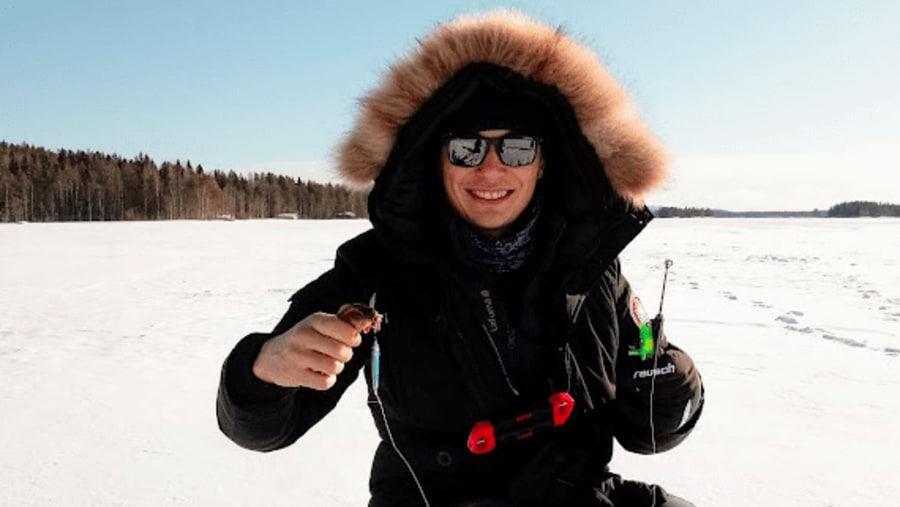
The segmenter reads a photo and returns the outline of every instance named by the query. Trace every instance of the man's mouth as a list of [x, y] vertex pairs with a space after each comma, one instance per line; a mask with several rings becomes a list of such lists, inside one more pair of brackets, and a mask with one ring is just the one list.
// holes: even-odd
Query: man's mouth
[[477, 190], [469, 190], [468, 192], [473, 196], [480, 200], [493, 201], [499, 200], [504, 198], [512, 194], [513, 190], [486, 191]]

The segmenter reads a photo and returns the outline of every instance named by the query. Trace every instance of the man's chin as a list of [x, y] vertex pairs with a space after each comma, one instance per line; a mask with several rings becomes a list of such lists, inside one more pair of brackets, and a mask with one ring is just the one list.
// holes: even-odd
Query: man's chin
[[481, 237], [492, 239], [502, 237], [509, 227], [509, 224], [499, 223], [474, 223], [473, 226]]

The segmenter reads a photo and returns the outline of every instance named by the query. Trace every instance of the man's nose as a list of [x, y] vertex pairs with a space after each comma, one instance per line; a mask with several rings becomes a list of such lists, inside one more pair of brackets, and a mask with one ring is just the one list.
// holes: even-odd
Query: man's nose
[[506, 167], [500, 159], [497, 150], [495, 146], [489, 146], [485, 158], [478, 167], [479, 170], [496, 170], [498, 169], [505, 170]]

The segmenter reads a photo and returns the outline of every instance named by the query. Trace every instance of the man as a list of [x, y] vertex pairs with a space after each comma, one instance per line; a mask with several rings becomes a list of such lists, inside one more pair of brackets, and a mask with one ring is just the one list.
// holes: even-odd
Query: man
[[265, 452], [290, 445], [333, 408], [344, 391], [364, 369], [373, 417], [381, 437], [370, 479], [371, 506], [446, 505], [690, 506], [654, 485], [624, 480], [608, 471], [614, 437], [628, 450], [643, 453], [662, 452], [680, 443], [697, 423], [703, 403], [703, 387], [690, 356], [667, 342], [659, 320], [648, 319], [621, 272], [617, 255], [653, 217], [643, 204], [643, 195], [664, 180], [666, 159], [659, 145], [630, 111], [628, 99], [591, 52], [550, 28], [511, 12], [464, 18], [440, 27], [407, 58], [396, 64], [362, 104], [361, 116], [340, 149], [340, 171], [353, 184], [375, 181], [368, 200], [373, 228], [338, 249], [334, 268], [293, 295], [290, 309], [272, 332], [251, 334], [237, 344], [223, 367], [217, 410], [221, 429], [241, 446]]

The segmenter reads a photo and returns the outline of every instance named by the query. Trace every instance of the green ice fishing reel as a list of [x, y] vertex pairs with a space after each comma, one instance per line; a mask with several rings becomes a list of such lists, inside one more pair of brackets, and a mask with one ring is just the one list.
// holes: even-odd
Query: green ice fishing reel
[[641, 323], [640, 330], [641, 345], [639, 349], [627, 351], [629, 356], [640, 356], [642, 362], [655, 354], [655, 341], [653, 323], [659, 322], [657, 333], [661, 333], [662, 311], [668, 272], [673, 263], [672, 259], [667, 259], [664, 264], [665, 268], [659, 310], [657, 316], [648, 322]]

